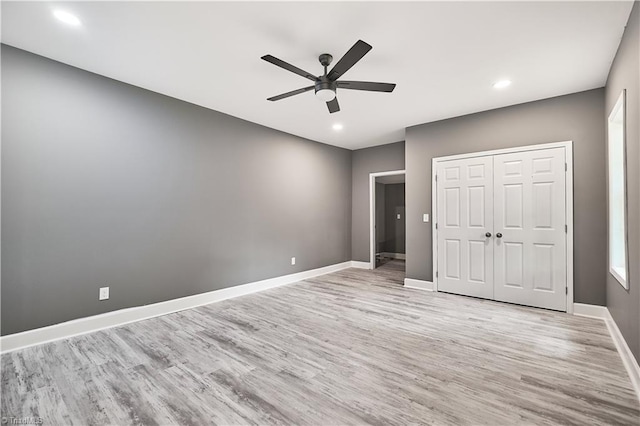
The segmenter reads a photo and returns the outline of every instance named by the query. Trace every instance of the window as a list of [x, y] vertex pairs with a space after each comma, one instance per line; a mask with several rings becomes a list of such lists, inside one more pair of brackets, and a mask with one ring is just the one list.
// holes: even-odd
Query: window
[[627, 279], [626, 244], [626, 226], [625, 222], [626, 198], [626, 192], [625, 141], [625, 91], [623, 91], [612, 110], [608, 120], [608, 175], [609, 219], [609, 271], [620, 283], [624, 288], [628, 289]]

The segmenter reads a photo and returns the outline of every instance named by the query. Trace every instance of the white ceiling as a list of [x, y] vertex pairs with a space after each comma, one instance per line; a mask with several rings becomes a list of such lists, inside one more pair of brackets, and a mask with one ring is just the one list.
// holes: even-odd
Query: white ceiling
[[[306, 138], [351, 149], [404, 140], [404, 129], [408, 126], [603, 86], [632, 6], [632, 2], [598, 2], [358, 2], [354, 3], [272, 2], [2, 2], [2, 42], [103, 75]], [[398, 83], [393, 94], [339, 90], [340, 113], [329, 114], [325, 105], [314, 97], [313, 91], [277, 102], [268, 102], [265, 98], [309, 85], [309, 81], [259, 59], [268, 53], [313, 73], [322, 74], [317, 55], [331, 52], [336, 61], [360, 38], [374, 47], [343, 79]], [[66, 26], [51, 16], [56, 7], [76, 14], [84, 24], [76, 28]], [[491, 88], [493, 81], [508, 77], [514, 84], [501, 91]], [[345, 126], [339, 133], [331, 129], [337, 121]]]

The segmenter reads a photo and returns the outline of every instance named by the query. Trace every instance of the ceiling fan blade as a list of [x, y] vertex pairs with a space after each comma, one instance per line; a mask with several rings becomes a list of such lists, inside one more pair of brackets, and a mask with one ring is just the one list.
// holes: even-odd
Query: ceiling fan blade
[[389, 83], [370, 82], [352, 81], [338, 81], [337, 86], [338, 88], [355, 90], [359, 90], [381, 92], [392, 92], [397, 84]]
[[372, 46], [361, 40], [358, 40], [341, 59], [337, 62], [333, 68], [328, 74], [327, 76], [330, 80], [335, 81], [346, 72], [364, 56], [368, 52], [372, 49]]
[[299, 75], [315, 82], [319, 79], [310, 73], [292, 65], [275, 57], [271, 55], [266, 55], [260, 58], [284, 69]]
[[267, 100], [271, 101], [275, 101], [280, 100], [285, 98], [303, 93], [308, 91], [314, 89], [314, 86], [310, 86], [308, 87], [302, 88], [275, 96], [268, 98]]
[[328, 108], [330, 113], [334, 113], [340, 111], [340, 109], [337, 98], [334, 98], [332, 101], [326, 102]]

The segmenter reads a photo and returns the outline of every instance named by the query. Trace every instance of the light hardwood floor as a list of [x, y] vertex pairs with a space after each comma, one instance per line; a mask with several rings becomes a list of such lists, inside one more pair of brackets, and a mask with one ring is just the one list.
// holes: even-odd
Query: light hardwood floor
[[615, 347], [602, 321], [553, 312], [452, 295], [402, 288], [403, 262], [393, 261], [374, 271], [351, 269], [252, 295], [2, 355], [2, 417], [42, 417], [43, 424], [376, 424], [501, 425], [546, 424], [640, 424], [640, 407]]

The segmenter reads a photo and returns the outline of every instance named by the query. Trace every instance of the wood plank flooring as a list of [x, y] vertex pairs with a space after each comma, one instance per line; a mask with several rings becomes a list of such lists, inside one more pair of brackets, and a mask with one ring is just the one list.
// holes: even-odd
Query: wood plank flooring
[[616, 349], [602, 321], [553, 312], [452, 295], [403, 288], [404, 262], [392, 261], [374, 271], [351, 269], [252, 295], [2, 355], [1, 416], [10, 418], [41, 417], [44, 424], [294, 424], [298, 425], [369, 424], [503, 425], [606, 424], [640, 425], [640, 407]]

